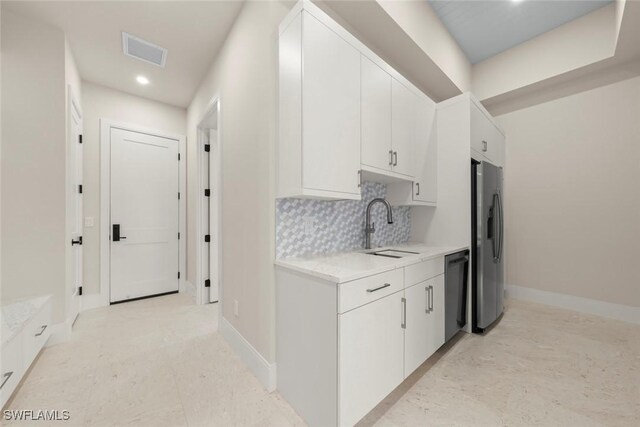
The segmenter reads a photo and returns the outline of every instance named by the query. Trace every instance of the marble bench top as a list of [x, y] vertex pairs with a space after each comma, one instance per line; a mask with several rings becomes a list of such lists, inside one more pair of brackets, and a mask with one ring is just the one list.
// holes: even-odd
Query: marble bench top
[[[408, 243], [403, 245], [379, 248], [372, 250], [362, 251], [364, 250], [341, 253], [303, 257], [294, 257], [275, 260], [275, 264], [280, 267], [311, 275], [335, 283], [342, 283], [377, 274], [423, 261], [451, 254], [469, 248], [465, 246], [443, 247], [428, 246], [422, 243]], [[385, 249], [395, 249], [417, 253], [401, 258], [393, 258], [367, 255], [367, 252], [384, 250]]]

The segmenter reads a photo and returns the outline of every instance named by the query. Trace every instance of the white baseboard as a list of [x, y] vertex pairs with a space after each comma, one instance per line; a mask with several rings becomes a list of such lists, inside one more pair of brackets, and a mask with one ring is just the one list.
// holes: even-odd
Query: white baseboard
[[184, 292], [189, 295], [195, 300], [196, 296], [196, 289], [195, 287], [190, 281], [186, 280], [185, 283], [185, 287]]
[[65, 342], [69, 340], [71, 336], [72, 330], [72, 326], [68, 320], [51, 326], [51, 335], [44, 346], [47, 347]]
[[579, 312], [627, 322], [636, 324], [640, 324], [640, 307], [635, 307], [580, 297], [512, 285], [506, 285], [507, 298], [525, 300]]
[[81, 307], [80, 312], [82, 312], [95, 308], [106, 306], [103, 296], [100, 294], [89, 294], [81, 296]]
[[266, 389], [270, 392], [276, 390], [276, 365], [268, 362], [227, 320], [222, 316], [219, 330], [222, 335], [243, 361]]

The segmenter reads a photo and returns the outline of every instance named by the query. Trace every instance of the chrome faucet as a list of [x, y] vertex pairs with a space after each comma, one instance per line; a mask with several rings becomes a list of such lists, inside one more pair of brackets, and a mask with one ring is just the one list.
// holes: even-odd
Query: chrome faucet
[[371, 221], [371, 209], [374, 204], [378, 202], [382, 203], [386, 206], [387, 210], [387, 220], [388, 224], [393, 224], [392, 209], [390, 203], [386, 200], [382, 198], [374, 198], [368, 205], [366, 211], [365, 239], [365, 249], [371, 249], [371, 236], [375, 231], [375, 223]]

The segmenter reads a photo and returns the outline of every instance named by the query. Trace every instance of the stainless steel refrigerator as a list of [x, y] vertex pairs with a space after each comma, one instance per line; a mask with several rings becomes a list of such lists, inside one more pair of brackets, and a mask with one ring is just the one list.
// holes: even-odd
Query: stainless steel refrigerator
[[472, 236], [476, 237], [472, 249], [472, 331], [481, 333], [499, 318], [503, 312], [504, 286], [504, 269], [503, 254], [504, 238], [503, 169], [485, 161], [479, 162], [472, 160], [471, 184], [472, 188]]

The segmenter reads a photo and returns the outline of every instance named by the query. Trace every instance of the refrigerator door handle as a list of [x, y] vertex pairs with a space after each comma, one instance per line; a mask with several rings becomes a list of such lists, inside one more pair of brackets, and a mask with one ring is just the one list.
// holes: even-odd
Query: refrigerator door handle
[[494, 262], [497, 262], [499, 258], [499, 240], [498, 236], [499, 222], [498, 220], [499, 216], [498, 210], [499, 206], [499, 197], [498, 193], [494, 193], [493, 197], [491, 210], [492, 214], [492, 219], [491, 224], [492, 228], [492, 237], [491, 237]]
[[499, 241], [497, 257], [499, 261], [502, 259], [503, 244], [504, 238], [504, 227], [503, 208], [501, 195], [498, 191], [497, 195], [499, 219], [498, 228], [499, 226]]

